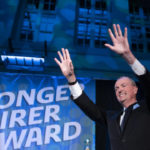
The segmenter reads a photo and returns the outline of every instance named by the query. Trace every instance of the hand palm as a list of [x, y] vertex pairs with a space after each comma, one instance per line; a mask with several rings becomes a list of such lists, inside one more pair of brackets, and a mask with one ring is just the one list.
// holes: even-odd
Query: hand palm
[[104, 45], [113, 51], [119, 54], [122, 54], [129, 51], [129, 45], [127, 37], [127, 28], [125, 28], [125, 32], [123, 37], [119, 24], [116, 29], [116, 25], [112, 26], [114, 27], [114, 35], [111, 30], [111, 29], [108, 30], [110, 37], [113, 43], [113, 45], [107, 44]]
[[74, 74], [74, 68], [71, 60], [70, 55], [67, 49], [66, 50], [62, 49], [63, 56], [58, 50], [58, 54], [60, 58], [60, 62], [56, 57], [55, 60], [56, 62], [59, 66], [64, 76], [67, 77], [72, 76], [70, 75]]
[[122, 37], [114, 39], [113, 46], [112, 45], [112, 50], [119, 54], [121, 54], [125, 52], [125, 51], [129, 49], [129, 45], [125, 37]]
[[62, 72], [64, 76], [68, 76], [73, 70], [73, 68], [71, 60], [65, 60], [61, 63], [60, 67]]

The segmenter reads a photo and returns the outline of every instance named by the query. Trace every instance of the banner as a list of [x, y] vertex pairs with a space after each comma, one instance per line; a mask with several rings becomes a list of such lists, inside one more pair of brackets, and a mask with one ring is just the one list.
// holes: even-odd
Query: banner
[[[67, 80], [63, 77], [49, 76], [45, 75], [25, 74], [0, 73], [0, 150], [85, 150], [85, 142], [87, 139], [90, 140], [90, 149], [95, 150], [95, 123], [88, 118], [74, 103], [70, 98], [70, 92], [68, 87]], [[91, 99], [95, 101], [95, 82], [88, 78], [80, 78], [78, 80], [85, 91]]]

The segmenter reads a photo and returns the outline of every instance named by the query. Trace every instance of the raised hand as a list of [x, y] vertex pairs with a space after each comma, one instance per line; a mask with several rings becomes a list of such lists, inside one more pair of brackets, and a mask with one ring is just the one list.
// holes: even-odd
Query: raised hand
[[127, 36], [127, 28], [125, 27], [124, 31], [124, 35], [123, 37], [122, 32], [118, 23], [117, 25], [113, 24], [114, 34], [112, 33], [111, 29], [108, 29], [108, 32], [111, 39], [113, 43], [113, 45], [107, 44], [106, 42], [105, 46], [109, 48], [111, 50], [117, 53], [118, 54], [119, 54], [130, 64], [132, 64], [135, 60], [135, 58], [130, 49]]
[[70, 55], [68, 49], [66, 49], [62, 48], [62, 55], [60, 51], [58, 51], [58, 56], [59, 54], [60, 61], [56, 58], [54, 58], [55, 61], [59, 66], [61, 70], [63, 75], [67, 78], [68, 82], [70, 82], [70, 83], [75, 81], [76, 79], [74, 72], [74, 69], [71, 58], [70, 59]]

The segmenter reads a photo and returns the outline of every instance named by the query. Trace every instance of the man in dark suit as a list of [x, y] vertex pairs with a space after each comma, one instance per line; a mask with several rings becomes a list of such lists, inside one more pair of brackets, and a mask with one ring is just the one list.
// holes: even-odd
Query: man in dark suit
[[74, 101], [91, 119], [105, 125], [107, 127], [109, 135], [111, 147], [112, 150], [150, 150], [150, 91], [150, 74], [146, 68], [138, 61], [131, 51], [129, 47], [127, 36], [127, 29], [126, 27], [123, 36], [119, 25], [113, 25], [114, 31], [114, 35], [111, 30], [112, 29], [108, 29], [109, 34], [112, 41], [114, 45], [105, 44], [106, 47], [118, 54], [127, 62], [139, 80], [143, 88], [145, 96], [145, 101], [141, 103], [137, 101], [136, 97], [138, 88], [133, 80], [128, 77], [124, 76], [119, 78], [116, 82], [114, 87], [117, 99], [123, 107], [123, 112], [118, 114], [114, 113], [110, 113], [103, 111], [103, 108], [98, 108], [88, 97], [81, 88], [75, 77], [74, 70], [71, 59], [70, 58], [69, 53], [67, 49], [62, 49], [62, 55], [58, 50], [58, 54], [60, 58], [60, 61], [55, 58], [56, 63], [58, 64], [63, 74], [67, 78], [69, 85], [70, 90]]

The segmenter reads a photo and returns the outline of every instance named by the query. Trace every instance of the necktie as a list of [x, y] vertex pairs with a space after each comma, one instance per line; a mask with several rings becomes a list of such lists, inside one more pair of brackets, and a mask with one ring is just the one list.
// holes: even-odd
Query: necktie
[[131, 112], [133, 108], [133, 106], [131, 106], [127, 108], [124, 113], [125, 113], [125, 114], [122, 121], [121, 125], [120, 126], [122, 132], [124, 128], [128, 119]]

